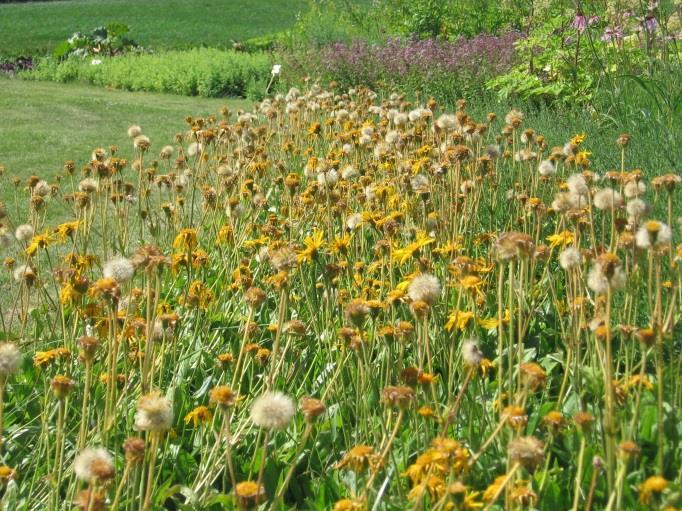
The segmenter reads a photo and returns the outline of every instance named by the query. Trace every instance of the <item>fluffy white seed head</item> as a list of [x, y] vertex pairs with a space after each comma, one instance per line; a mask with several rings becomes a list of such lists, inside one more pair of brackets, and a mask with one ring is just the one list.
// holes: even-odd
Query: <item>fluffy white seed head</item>
[[637, 198], [629, 200], [626, 206], [626, 210], [629, 216], [634, 219], [638, 219], [646, 215], [649, 209], [648, 205], [644, 200]]
[[79, 184], [79, 189], [81, 192], [90, 193], [96, 192], [98, 189], [98, 181], [93, 178], [86, 178], [81, 180]]
[[476, 339], [468, 339], [463, 342], [462, 347], [462, 357], [465, 364], [472, 367], [475, 367], [479, 365], [483, 359], [483, 354], [479, 348], [478, 343]]
[[133, 139], [142, 134], [142, 130], [140, 126], [138, 125], [133, 125], [128, 128], [127, 133], [129, 137]]
[[568, 188], [570, 193], [572, 194], [585, 196], [589, 193], [589, 189], [586, 182], [585, 177], [581, 174], [573, 174], [568, 178], [567, 183]]
[[423, 273], [417, 276], [411, 281], [408, 287], [408, 296], [413, 301], [423, 301], [432, 306], [440, 297], [441, 293], [441, 287], [438, 278], [432, 275]]
[[595, 294], [607, 294], [609, 283], [611, 284], [611, 290], [616, 291], [621, 289], [626, 285], [627, 278], [624, 272], [620, 266], [615, 268], [610, 278], [605, 274], [601, 266], [597, 263], [592, 266], [588, 275], [588, 286]]
[[17, 227], [15, 231], [15, 236], [18, 241], [22, 243], [26, 243], [30, 241], [34, 235], [34, 230], [32, 226], [28, 224], [22, 224]]
[[193, 142], [188, 146], [187, 151], [187, 155], [191, 157], [192, 157], [196, 156], [202, 152], [203, 148], [201, 144], [197, 142]]
[[601, 210], [608, 210], [621, 207], [624, 202], [620, 193], [610, 188], [604, 188], [595, 192], [593, 200], [594, 206]]
[[20, 368], [22, 356], [21, 352], [15, 343], [0, 343], [0, 379], [4, 380], [8, 377], [18, 372]]
[[636, 246], [643, 249], [655, 248], [665, 246], [670, 243], [672, 236], [672, 232], [669, 226], [661, 221], [651, 220], [644, 223], [638, 230], [636, 234]]
[[556, 174], [557, 169], [554, 164], [551, 160], [543, 160], [539, 165], [538, 169], [540, 176], [550, 176]]
[[630, 180], [625, 184], [623, 192], [626, 198], [631, 198], [636, 197], [646, 192], [646, 186], [643, 181]]
[[319, 185], [324, 188], [330, 188], [334, 186], [338, 181], [339, 177], [337, 172], [334, 168], [317, 174], [317, 180]]
[[112, 457], [106, 449], [102, 448], [85, 448], [75, 457], [74, 464], [74, 472], [77, 478], [81, 480], [89, 483], [100, 477], [99, 474], [105, 473], [109, 473], [113, 474], [114, 467]]
[[103, 269], [103, 277], [113, 279], [119, 283], [123, 283], [129, 281], [133, 276], [135, 268], [133, 264], [128, 258], [118, 256], [105, 263]]
[[250, 416], [253, 423], [259, 427], [270, 430], [283, 430], [289, 425], [293, 418], [296, 410], [294, 401], [284, 393], [278, 392], [266, 392], [254, 400], [250, 412]]
[[582, 256], [579, 249], [573, 247], [569, 247], [560, 253], [559, 258], [559, 263], [561, 267], [565, 270], [569, 270], [576, 267], [580, 266], [582, 262]]

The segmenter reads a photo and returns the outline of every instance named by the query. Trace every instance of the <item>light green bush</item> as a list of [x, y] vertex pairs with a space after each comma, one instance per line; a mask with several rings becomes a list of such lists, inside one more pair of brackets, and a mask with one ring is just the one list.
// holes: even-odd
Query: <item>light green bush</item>
[[50, 59], [42, 60], [35, 70], [22, 74], [24, 78], [62, 82], [81, 82], [124, 90], [163, 92], [192, 96], [196, 95], [205, 97], [244, 96], [257, 92], [261, 83], [264, 90], [271, 70], [270, 56], [264, 53], [244, 53], [215, 49], [202, 48], [185, 51], [172, 51], [160, 53], [140, 54], [98, 59], [70, 58], [59, 63]]

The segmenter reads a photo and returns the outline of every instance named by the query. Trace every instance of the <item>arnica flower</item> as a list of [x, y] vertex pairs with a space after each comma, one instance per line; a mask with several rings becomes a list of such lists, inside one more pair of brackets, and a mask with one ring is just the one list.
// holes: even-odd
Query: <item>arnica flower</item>
[[135, 427], [140, 431], [149, 431], [156, 432], [165, 431], [171, 428], [173, 417], [173, 410], [171, 401], [166, 397], [157, 392], [152, 392], [139, 398], [137, 405], [137, 410], [135, 416]]
[[201, 405], [196, 407], [185, 416], [184, 420], [186, 425], [192, 423], [196, 427], [200, 424], [210, 422], [213, 416], [210, 410], [205, 406]]
[[649, 504], [655, 495], [659, 494], [666, 490], [668, 486], [668, 481], [660, 475], [654, 475], [645, 480], [639, 487], [640, 498], [639, 501], [645, 504]]
[[662, 222], [654, 220], [651, 220], [644, 223], [638, 230], [636, 234], [636, 244], [638, 248], [644, 249], [664, 247], [670, 244], [672, 236], [672, 232], [669, 226]]
[[175, 250], [181, 248], [186, 250], [190, 250], [197, 246], [197, 234], [195, 229], [187, 228], [181, 230], [175, 238], [172, 245]]
[[515, 429], [519, 430], [525, 427], [528, 421], [528, 417], [525, 411], [522, 407], [513, 405], [505, 408], [502, 412], [501, 416], [506, 422], [509, 426]]
[[18, 475], [16, 470], [8, 466], [4, 465], [0, 465], [0, 482], [6, 482], [11, 479], [17, 479]]
[[523, 382], [526, 385], [533, 390], [537, 390], [545, 386], [546, 378], [546, 373], [538, 364], [531, 362], [527, 362], [520, 365], [520, 370]]
[[412, 388], [405, 386], [386, 386], [382, 392], [382, 401], [390, 407], [401, 409], [406, 409], [415, 399], [415, 393]]
[[324, 237], [324, 232], [316, 229], [311, 236], [307, 236], [303, 241], [305, 248], [299, 251], [297, 255], [297, 259], [299, 263], [312, 262], [314, 258], [316, 258], [321, 249], [325, 246]]
[[512, 463], [518, 463], [531, 472], [541, 463], [544, 458], [544, 445], [542, 441], [532, 436], [526, 436], [514, 439], [509, 443], [508, 448], [509, 456]]
[[257, 482], [249, 481], [244, 481], [236, 484], [234, 491], [236, 502], [238, 508], [246, 510], [255, 508], [265, 500], [266, 495], [265, 488]]
[[253, 423], [259, 427], [270, 430], [285, 430], [292, 420], [295, 414], [295, 403], [290, 397], [283, 393], [279, 392], [266, 392], [254, 400], [250, 412], [250, 416]]
[[474, 317], [474, 313], [470, 311], [453, 310], [448, 317], [448, 319], [445, 326], [445, 330], [449, 332], [456, 328], [462, 331], [466, 329], [469, 324], [470, 324]]
[[8, 343], [0, 343], [0, 382], [15, 374], [19, 371], [21, 365], [22, 355], [16, 344], [12, 343]]
[[349, 499], [345, 498], [339, 500], [334, 504], [333, 511], [366, 511], [367, 507], [365, 503], [361, 500], [357, 499]]
[[326, 411], [326, 406], [320, 400], [310, 397], [303, 397], [300, 402], [299, 406], [304, 417], [307, 422], [312, 423], [321, 415]]
[[71, 392], [75, 386], [75, 382], [70, 378], [66, 376], [62, 375], [56, 375], [51, 381], [51, 387], [56, 398], [59, 399], [65, 399]]
[[217, 385], [211, 389], [210, 400], [218, 406], [223, 409], [232, 408], [237, 402], [237, 393], [232, 390], [231, 388], [226, 385]]
[[106, 449], [102, 448], [86, 448], [79, 453], [75, 458], [74, 463], [74, 472], [79, 479], [89, 483], [96, 482], [100, 483], [112, 479], [115, 473], [113, 461], [112, 457]]
[[591, 429], [594, 423], [595, 419], [594, 415], [589, 412], [585, 411], [580, 411], [573, 416], [573, 420], [579, 430], [584, 434], [588, 433]]
[[347, 451], [339, 462], [335, 466], [336, 469], [341, 469], [346, 468], [357, 474], [359, 474], [369, 468], [373, 468], [378, 461], [378, 456], [372, 447], [362, 444], [354, 447]]

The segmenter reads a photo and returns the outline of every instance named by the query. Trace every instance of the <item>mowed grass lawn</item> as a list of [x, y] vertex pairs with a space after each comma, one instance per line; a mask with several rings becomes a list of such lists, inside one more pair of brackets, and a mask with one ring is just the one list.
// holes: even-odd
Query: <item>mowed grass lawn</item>
[[77, 31], [88, 32], [96, 27], [112, 23], [124, 23], [131, 28], [129, 36], [142, 45], [157, 49], [184, 48], [198, 46], [229, 47], [234, 39], [238, 41], [286, 29], [293, 25], [298, 14], [306, 9], [308, 4], [305, 0], [70, 0], [65, 1], [0, 4], [0, 56], [12, 56], [42, 54], [52, 50], [56, 45]]
[[[0, 165], [4, 166], [8, 174], [24, 178], [30, 175], [36, 175], [51, 181], [66, 160], [75, 160], [78, 168], [88, 161], [93, 148], [117, 145], [123, 158], [132, 155], [132, 143], [126, 132], [130, 124], [139, 124], [152, 143], [151, 153], [156, 154], [165, 145], [173, 142], [174, 134], [186, 129], [185, 117], [218, 114], [221, 107], [226, 106], [233, 110], [250, 107], [251, 102], [245, 100], [215, 99], [146, 93], [114, 91], [87, 85], [37, 82], [0, 78]], [[11, 190], [0, 190], [0, 200], [11, 202]]]

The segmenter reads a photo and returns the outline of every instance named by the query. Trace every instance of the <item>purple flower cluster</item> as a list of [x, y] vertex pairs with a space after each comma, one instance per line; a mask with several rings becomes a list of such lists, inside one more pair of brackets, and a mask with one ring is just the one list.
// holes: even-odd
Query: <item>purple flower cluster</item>
[[35, 68], [35, 63], [31, 57], [19, 57], [15, 59], [8, 61], [0, 61], [0, 72], [10, 74], [15, 73], [18, 71], [31, 70]]
[[507, 70], [514, 64], [516, 55], [514, 43], [524, 36], [518, 32], [510, 32], [500, 36], [482, 34], [470, 39], [463, 38], [453, 41], [444, 41], [433, 39], [406, 39], [396, 38], [390, 39], [383, 44], [371, 44], [365, 41], [357, 41], [351, 44], [336, 43], [323, 49], [316, 60], [317, 73], [338, 79], [359, 83], [371, 84], [381, 81], [396, 83], [410, 77], [420, 76], [427, 80], [433, 76], [451, 75], [455, 77], [462, 75], [471, 78], [486, 78]]

